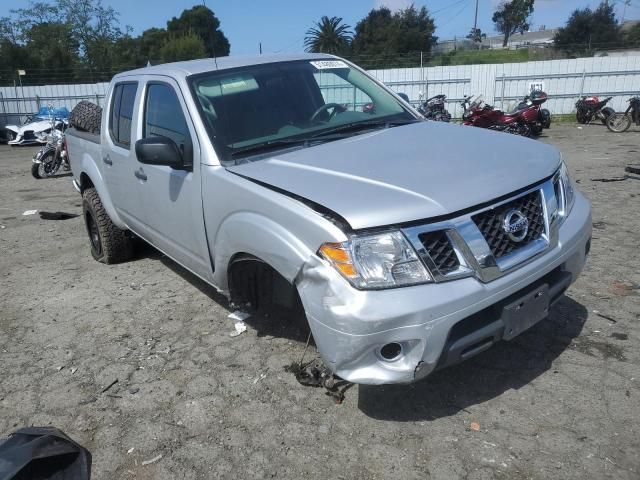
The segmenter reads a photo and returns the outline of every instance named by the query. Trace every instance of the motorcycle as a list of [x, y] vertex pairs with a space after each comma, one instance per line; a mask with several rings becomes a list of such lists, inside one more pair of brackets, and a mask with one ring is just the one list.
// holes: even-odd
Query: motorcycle
[[54, 176], [62, 165], [64, 170], [70, 170], [68, 158], [63, 124], [62, 129], [53, 128], [46, 138], [47, 143], [34, 155], [32, 162], [31, 173], [34, 178], [39, 179]]
[[613, 108], [604, 106], [613, 98], [609, 97], [601, 101], [598, 96], [582, 96], [576, 103], [576, 119], [579, 124], [587, 124], [596, 119], [600, 120], [605, 126], [608, 118], [616, 112]]
[[541, 105], [549, 98], [545, 92], [538, 90], [532, 92], [523, 99], [516, 107], [516, 111], [523, 110], [531, 108], [537, 110], [537, 116], [534, 122], [529, 125], [531, 130], [532, 135], [539, 136], [542, 132], [542, 130], [550, 128], [551, 120], [551, 115], [549, 110], [540, 108]]
[[463, 125], [467, 125], [515, 134], [527, 137], [531, 136], [531, 124], [535, 123], [539, 112], [533, 108], [528, 108], [510, 113], [506, 113], [485, 103], [481, 95], [471, 102], [472, 96], [465, 96], [461, 104], [464, 110], [463, 117]]
[[640, 127], [640, 95], [628, 99], [629, 105], [624, 113], [616, 113], [609, 116], [606, 125], [609, 130], [616, 133], [621, 133], [629, 129], [632, 123], [634, 123]]
[[[445, 105], [446, 95], [440, 94], [421, 102], [417, 109], [419, 113], [427, 119], [437, 121], [450, 122], [451, 118], [451, 114], [446, 110]], [[420, 99], [421, 101], [424, 93], [420, 92]]]

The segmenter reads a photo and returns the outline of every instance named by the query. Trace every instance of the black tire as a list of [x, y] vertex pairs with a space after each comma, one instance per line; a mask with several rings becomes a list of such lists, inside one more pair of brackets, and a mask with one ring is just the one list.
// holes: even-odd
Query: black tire
[[606, 125], [609, 130], [615, 133], [622, 133], [629, 129], [631, 125], [632, 121], [630, 116], [624, 113], [616, 113], [608, 117]]
[[102, 108], [96, 104], [83, 100], [77, 104], [71, 112], [69, 118], [70, 125], [77, 129], [91, 133], [100, 133], [102, 113]]
[[39, 179], [42, 178], [39, 173], [40, 165], [39, 163], [32, 163], [31, 169], [31, 173], [32, 175], [35, 179]]
[[33, 163], [31, 169], [32, 176], [37, 179], [47, 178], [52, 176], [56, 173], [59, 168], [60, 163], [56, 164], [54, 157], [56, 152], [53, 150], [48, 150], [40, 159], [40, 163]]
[[543, 129], [542, 125], [535, 124], [530, 127], [530, 132], [531, 136], [535, 136], [536, 137], [542, 134]]
[[114, 225], [108, 215], [103, 206], [95, 188], [88, 188], [83, 193], [83, 215], [90, 242], [91, 249], [91, 253], [94, 259], [105, 264], [111, 264], [124, 262], [130, 259], [133, 255], [133, 248], [132, 241], [127, 232]]
[[576, 119], [578, 123], [583, 124], [589, 123], [588, 122], [588, 120], [586, 112], [585, 113], [582, 109], [578, 109], [576, 113]]
[[604, 126], [605, 124], [606, 126], [608, 118], [612, 115], [616, 113], [614, 109], [610, 107], [604, 107], [601, 112], [604, 118], [600, 120]]

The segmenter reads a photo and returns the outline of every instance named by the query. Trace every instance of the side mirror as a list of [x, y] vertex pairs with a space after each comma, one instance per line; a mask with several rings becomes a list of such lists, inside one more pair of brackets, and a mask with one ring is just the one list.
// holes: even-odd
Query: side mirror
[[402, 99], [408, 103], [410, 103], [410, 100], [407, 94], [405, 93], [397, 93], [398, 96], [402, 98]]
[[163, 136], [152, 136], [136, 141], [135, 146], [136, 155], [139, 162], [144, 164], [168, 166], [173, 168], [180, 169], [190, 165], [190, 161], [185, 161], [185, 154], [174, 141], [167, 137]]

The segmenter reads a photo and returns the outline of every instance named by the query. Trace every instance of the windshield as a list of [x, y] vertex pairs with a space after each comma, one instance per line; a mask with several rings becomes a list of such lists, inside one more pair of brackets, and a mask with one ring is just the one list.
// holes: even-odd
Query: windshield
[[215, 148], [225, 161], [259, 152], [261, 145], [285, 149], [299, 143], [309, 146], [309, 140], [320, 141], [326, 132], [325, 142], [374, 128], [382, 128], [416, 119], [387, 91], [362, 72], [339, 60], [304, 60], [249, 66], [231, 70], [207, 72], [190, 78], [192, 91], [200, 108], [200, 112]]

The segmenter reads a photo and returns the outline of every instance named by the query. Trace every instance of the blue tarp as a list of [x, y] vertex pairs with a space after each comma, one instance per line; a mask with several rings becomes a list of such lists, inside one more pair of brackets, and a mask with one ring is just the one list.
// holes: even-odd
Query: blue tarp
[[35, 116], [34, 114], [34, 118], [43, 120], [45, 119], [49, 119], [53, 117], [57, 119], [68, 119], [69, 115], [69, 110], [65, 107], [51, 108], [44, 106], [39, 109], [39, 110]]

